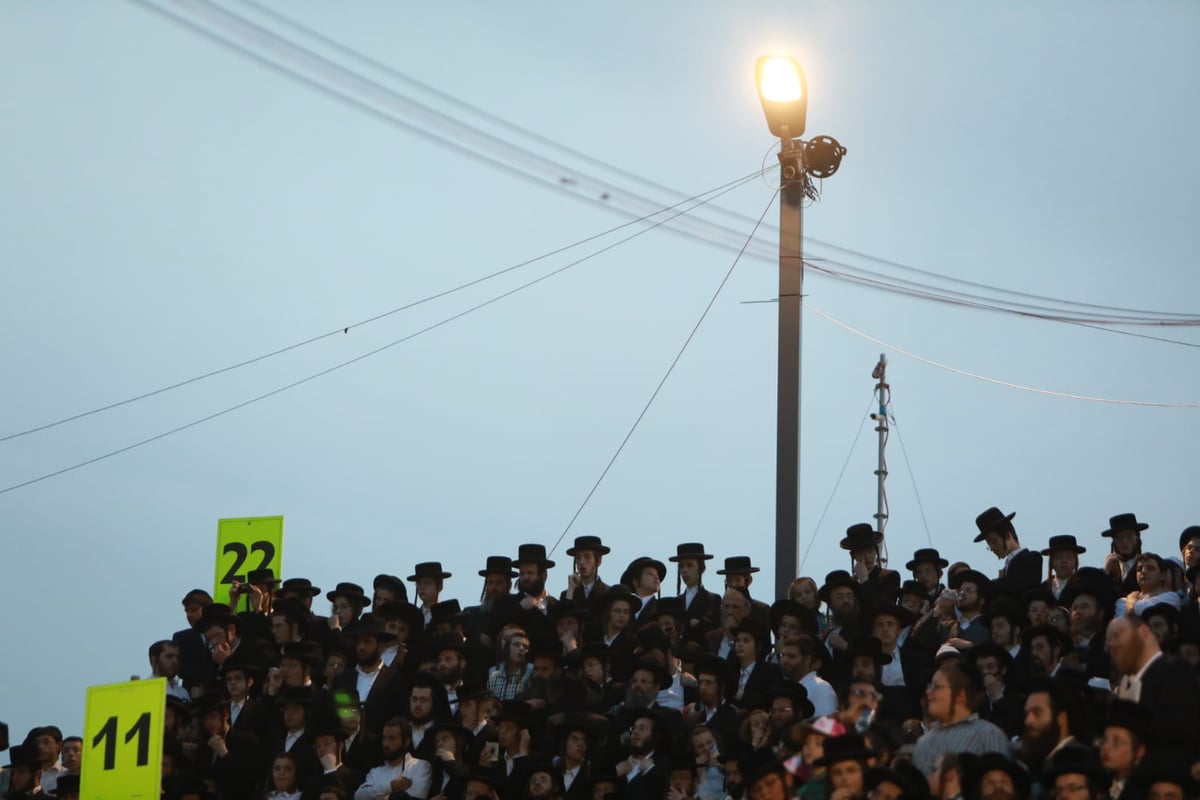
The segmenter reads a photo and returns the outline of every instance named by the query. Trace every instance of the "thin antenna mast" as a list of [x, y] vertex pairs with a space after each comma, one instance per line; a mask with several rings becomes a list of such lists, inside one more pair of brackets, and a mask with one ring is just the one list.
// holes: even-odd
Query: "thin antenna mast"
[[885, 486], [885, 482], [888, 474], [885, 450], [889, 432], [888, 415], [887, 408], [890, 402], [890, 388], [886, 378], [887, 359], [885, 354], [880, 354], [880, 358], [872, 373], [872, 377], [877, 380], [875, 391], [878, 407], [877, 413], [871, 414], [871, 419], [877, 423], [875, 430], [878, 435], [878, 462], [875, 474], [877, 478], [877, 510], [875, 514], [876, 528], [884, 537], [881, 546], [883, 555], [882, 562], [886, 566], [886, 538], [885, 529], [889, 517]]

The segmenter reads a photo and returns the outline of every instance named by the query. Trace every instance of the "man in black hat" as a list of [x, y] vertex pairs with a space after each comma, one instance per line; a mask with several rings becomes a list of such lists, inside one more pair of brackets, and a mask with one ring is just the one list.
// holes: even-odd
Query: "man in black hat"
[[941, 582], [944, 570], [950, 563], [940, 555], [937, 549], [930, 547], [916, 550], [911, 560], [907, 562], [906, 567], [913, 574], [913, 579], [923, 587], [930, 602], [935, 602], [944, 588]]
[[236, 655], [245, 662], [253, 664], [261, 668], [270, 660], [268, 649], [262, 641], [242, 636], [240, 629], [241, 618], [233, 614], [225, 604], [213, 604], [206, 609], [199, 623], [201, 630], [209, 644], [211, 661], [216, 665], [216, 678], [221, 679], [221, 667], [227, 659]]
[[[759, 572], [760, 568], [753, 566], [750, 558], [746, 556], [735, 556], [724, 559], [724, 568], [715, 572], [725, 578], [725, 588], [739, 587], [744, 588], [749, 597], [754, 574]], [[751, 598], [751, 613], [764, 623], [769, 625], [769, 604], [756, 599]]]
[[967, 653], [968, 662], [980, 676], [984, 691], [984, 703], [979, 712], [982, 718], [999, 726], [1011, 737], [1018, 737], [1024, 731], [1025, 694], [1012, 685], [1011, 675], [1014, 659], [1009, 649], [989, 642], [973, 646]]
[[215, 675], [215, 666], [209, 654], [207, 641], [198, 627], [205, 609], [213, 603], [213, 599], [209, 593], [202, 589], [193, 589], [185, 594], [182, 603], [188, 627], [173, 634], [171, 638], [180, 647], [180, 658], [179, 675], [189, 693], [202, 693], [205, 687], [211, 683]]
[[1111, 551], [1106, 557], [1103, 569], [1113, 583], [1113, 587], [1119, 597], [1137, 591], [1136, 559], [1142, 552], [1141, 533], [1149, 528], [1148, 524], [1139, 522], [1134, 513], [1123, 513], [1110, 517], [1108, 528], [1101, 532], [1101, 536], [1111, 540]]
[[423, 756], [426, 752], [426, 735], [435, 724], [451, 721], [452, 716], [445, 688], [436, 675], [430, 672], [419, 672], [411, 678], [409, 690], [406, 715], [411, 723], [410, 736], [414, 753]]
[[1025, 707], [1024, 728], [1019, 751], [1021, 761], [1034, 773], [1040, 772], [1047, 761], [1063, 748], [1077, 743], [1075, 732], [1081, 730], [1083, 715], [1073, 695], [1063, 683], [1055, 679], [1042, 677], [1034, 680], [1027, 695]]
[[261, 755], [271, 759], [280, 752], [288, 752], [296, 759], [299, 782], [303, 784], [309, 777], [320, 771], [313, 745], [315, 724], [317, 717], [315, 706], [316, 697], [312, 691], [302, 688], [285, 688], [279, 692], [275, 699], [280, 718], [268, 729]]
[[740, 721], [739, 710], [727, 701], [727, 691], [731, 678], [731, 666], [727, 660], [710, 654], [704, 654], [697, 658], [694, 667], [697, 683], [697, 700], [684, 709], [685, 726], [689, 729], [701, 724], [717, 732], [725, 742], [735, 742]]
[[879, 547], [883, 540], [883, 534], [867, 523], [858, 523], [850, 526], [840, 544], [841, 549], [849, 551], [852, 559], [852, 572], [860, 587], [859, 595], [860, 603], [865, 607], [870, 607], [881, 601], [892, 601], [899, 589], [900, 583], [899, 573], [883, 568]]
[[734, 635], [733, 663], [736, 680], [730, 684], [730, 700], [743, 709], [763, 708], [765, 704], [766, 693], [777, 686], [782, 680], [778, 665], [765, 660], [770, 644], [768, 628], [750, 616], [730, 632]]
[[676, 564], [677, 574], [677, 590], [683, 588], [679, 595], [683, 602], [686, 627], [683, 634], [687, 640], [703, 643], [707, 633], [719, 626], [721, 597], [707, 590], [702, 582], [707, 562], [715, 556], [707, 553], [702, 543], [682, 543], [677, 545], [676, 555], [669, 557], [669, 561]]
[[1070, 611], [1070, 633], [1075, 648], [1083, 651], [1088, 675], [1107, 676], [1110, 672], [1110, 663], [1104, 644], [1106, 626], [1113, 613], [1116, 597], [1111, 581], [1099, 568], [1085, 567], [1080, 569], [1068, 583], [1059, 599], [1060, 603]]
[[430, 622], [433, 606], [439, 602], [440, 595], [443, 590], [445, 579], [452, 577], [451, 573], [444, 571], [440, 562], [422, 562], [415, 565], [413, 574], [407, 577], [408, 582], [415, 582], [415, 593], [419, 602], [414, 604], [420, 606], [426, 625]]
[[814, 706], [808, 698], [806, 689], [797, 682], [783, 681], [766, 693], [766, 709], [769, 715], [769, 743], [775, 750], [788, 739], [792, 726], [796, 723], [809, 719], [813, 716]]
[[1030, 800], [1032, 779], [1025, 768], [1002, 751], [997, 750], [981, 754], [965, 753], [960, 756], [962, 773], [961, 786], [966, 800]]
[[705, 640], [706, 650], [723, 658], [732, 656], [734, 640], [733, 629], [753, 614], [752, 600], [747, 589], [741, 586], [735, 586], [726, 588], [720, 607], [721, 627], [708, 632]]
[[943, 592], [935, 606], [934, 613], [941, 616], [945, 607], [949, 606], [953, 612], [954, 618], [948, 643], [962, 650], [967, 650], [971, 645], [991, 641], [991, 629], [983, 624], [982, 615], [992, 589], [992, 582], [980, 572], [967, 568], [954, 573], [950, 580], [949, 591]]
[[407, 719], [398, 716], [388, 719], [383, 727], [381, 742], [383, 754], [383, 763], [372, 768], [354, 795], [355, 800], [384, 800], [396, 794], [402, 794], [415, 800], [425, 800], [428, 796], [432, 779], [432, 768], [430, 763], [411, 754], [411, 726]]
[[579, 606], [591, 610], [597, 609], [608, 587], [597, 574], [604, 556], [611, 552], [611, 548], [603, 544], [599, 536], [584, 535], [576, 537], [573, 547], [567, 549], [566, 554], [573, 559], [573, 571], [568, 577], [567, 589], [560, 595], [562, 601], [571, 600]]
[[479, 606], [470, 606], [464, 611], [468, 616], [468, 628], [472, 631], [472, 635], [480, 637], [480, 642], [489, 649], [495, 646], [490, 633], [493, 629], [492, 617], [498, 603], [503, 604], [505, 598], [511, 593], [514, 579], [518, 577], [518, 573], [513, 569], [511, 558], [507, 556], [493, 555], [487, 557], [485, 567], [477, 572], [483, 580]]
[[976, 524], [979, 531], [974, 542], [985, 542], [993, 554], [1005, 563], [999, 572], [1001, 580], [994, 588], [993, 596], [1019, 596], [1041, 584], [1043, 571], [1041, 554], [1028, 550], [1021, 545], [1012, 522], [1015, 513], [1005, 515], [997, 507], [990, 507], [976, 517]]
[[631, 562], [621, 576], [621, 583], [629, 588], [641, 602], [641, 607], [636, 610], [634, 615], [638, 625], [654, 618], [656, 614], [656, 606], [662, 583], [666, 576], [666, 567], [664, 563], [648, 556], [641, 556]]
[[847, 649], [850, 639], [857, 635], [857, 625], [860, 584], [845, 570], [834, 570], [826, 575], [824, 583], [818, 591], [819, 598], [825, 603], [831, 618], [831, 623], [822, 636], [830, 657], [827, 661], [825, 674], [827, 678], [838, 672], [838, 657]]
[[552, 637], [555, 629], [548, 613], [559, 603], [546, 589], [549, 569], [554, 568], [555, 562], [547, 558], [545, 546], [537, 543], [526, 543], [519, 546], [518, 555], [511, 563], [518, 572], [517, 592], [497, 602], [492, 615], [491, 635], [494, 640], [500, 629], [506, 625], [517, 625], [524, 629], [531, 639], [539, 640]]
[[343, 761], [343, 751], [346, 733], [336, 725], [327, 723], [316, 728], [313, 739], [313, 748], [317, 761], [317, 765], [312, 776], [305, 782], [301, 800], [317, 800], [322, 789], [335, 786], [351, 792], [359, 787], [365, 779], [365, 773], [349, 768]]
[[1200, 694], [1195, 671], [1186, 663], [1165, 658], [1155, 636], [1140, 618], [1132, 615], [1110, 621], [1106, 634], [1106, 645], [1116, 672], [1123, 676], [1117, 690], [1118, 698], [1134, 701], [1146, 707], [1154, 720], [1157, 741], [1151, 745], [1151, 752], [1189, 764], [1197, 753], [1197, 729], [1195, 722], [1200, 716]]
[[7, 773], [9, 780], [9, 789], [6, 798], [31, 798], [41, 795], [40, 783], [41, 777], [41, 762], [38, 756], [35, 745], [29, 744], [12, 746], [8, 753], [10, 762], [7, 766]]
[[628, 744], [625, 757], [615, 764], [617, 775], [623, 779], [625, 790], [631, 800], [661, 800], [666, 790], [668, 777], [666, 767], [661, 758], [656, 758], [656, 753], [666, 734], [666, 726], [656, 711], [649, 709], [638, 709], [629, 721]]
[[1111, 781], [1112, 797], [1122, 800], [1130, 800], [1137, 795], [1136, 787], [1128, 784], [1147, 754], [1147, 743], [1152, 733], [1152, 721], [1147, 709], [1134, 702], [1119, 699], [1113, 701], [1103, 725], [1099, 751], [1100, 762]]
[[229, 659], [223, 669], [224, 684], [230, 707], [229, 713], [231, 729], [251, 733], [261, 740], [265, 737], [269, 716], [267, 703], [260, 697], [252, 696], [259, 673], [257, 666], [238, 659]]
[[231, 797], [249, 797], [260, 772], [256, 767], [260, 764], [259, 741], [254, 735], [246, 732], [233, 730], [229, 727], [228, 702], [214, 695], [207, 695], [201, 703], [200, 717], [201, 725], [201, 746], [194, 759], [196, 778], [212, 780], [223, 793]]
[[1053, 625], [1045, 625], [1032, 627], [1023, 635], [1024, 650], [1028, 650], [1032, 675], [1054, 677], [1058, 675], [1063, 666], [1063, 657], [1072, 651], [1069, 635]]
[[374, 615], [369, 615], [351, 630], [343, 634], [354, 642], [356, 665], [354, 671], [343, 672], [335, 681], [334, 690], [339, 691], [354, 690], [360, 699], [363, 710], [365, 729], [373, 735], [380, 736], [384, 724], [395, 712], [407, 691], [407, 686], [403, 676], [395, 667], [388, 667], [383, 664], [382, 651], [395, 638]]
[[1079, 555], [1086, 552], [1086, 549], [1078, 544], [1074, 535], [1065, 534], [1051, 536], [1047, 547], [1040, 552], [1049, 558], [1051, 573], [1050, 577], [1042, 583], [1043, 587], [1052, 593], [1055, 599], [1059, 599], [1068, 582], [1079, 570]]

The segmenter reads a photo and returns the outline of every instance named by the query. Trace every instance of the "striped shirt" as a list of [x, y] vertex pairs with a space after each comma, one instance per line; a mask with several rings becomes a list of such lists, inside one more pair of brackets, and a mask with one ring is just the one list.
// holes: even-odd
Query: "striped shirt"
[[958, 722], [946, 725], [936, 725], [918, 739], [913, 756], [913, 763], [926, 777], [931, 773], [939, 760], [945, 753], [964, 753], [981, 754], [995, 752], [1010, 756], [1010, 744], [1002, 729], [992, 723], [982, 719], [975, 713]]

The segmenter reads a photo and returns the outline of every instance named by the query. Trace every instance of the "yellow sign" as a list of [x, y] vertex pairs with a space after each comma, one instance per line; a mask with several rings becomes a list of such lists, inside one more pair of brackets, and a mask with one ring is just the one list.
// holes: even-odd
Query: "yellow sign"
[[276, 579], [281, 578], [283, 542], [283, 516], [267, 517], [220, 519], [218, 525], [215, 578], [213, 596], [216, 603], [229, 603], [230, 598], [229, 587], [235, 581], [244, 582], [251, 571], [263, 569], [272, 569]]
[[166, 682], [163, 678], [89, 687], [87, 691], [81, 778], [81, 796], [94, 800], [157, 800], [161, 795], [161, 770]]

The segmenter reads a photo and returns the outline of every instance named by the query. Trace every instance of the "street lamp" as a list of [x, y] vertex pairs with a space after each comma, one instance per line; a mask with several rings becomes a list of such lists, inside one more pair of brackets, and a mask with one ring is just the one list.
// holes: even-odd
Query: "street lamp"
[[775, 597], [784, 598], [798, 568], [799, 471], [800, 459], [801, 316], [803, 279], [802, 242], [802, 212], [804, 200], [815, 200], [820, 196], [811, 178], [826, 178], [835, 173], [846, 150], [830, 137], [817, 137], [807, 142], [799, 139], [805, 132], [808, 96], [806, 80], [797, 60], [789, 56], [766, 55], [757, 60], [755, 73], [759, 97], [771, 133], [780, 139], [780, 203], [777, 422], [776, 538], [775, 543]]

